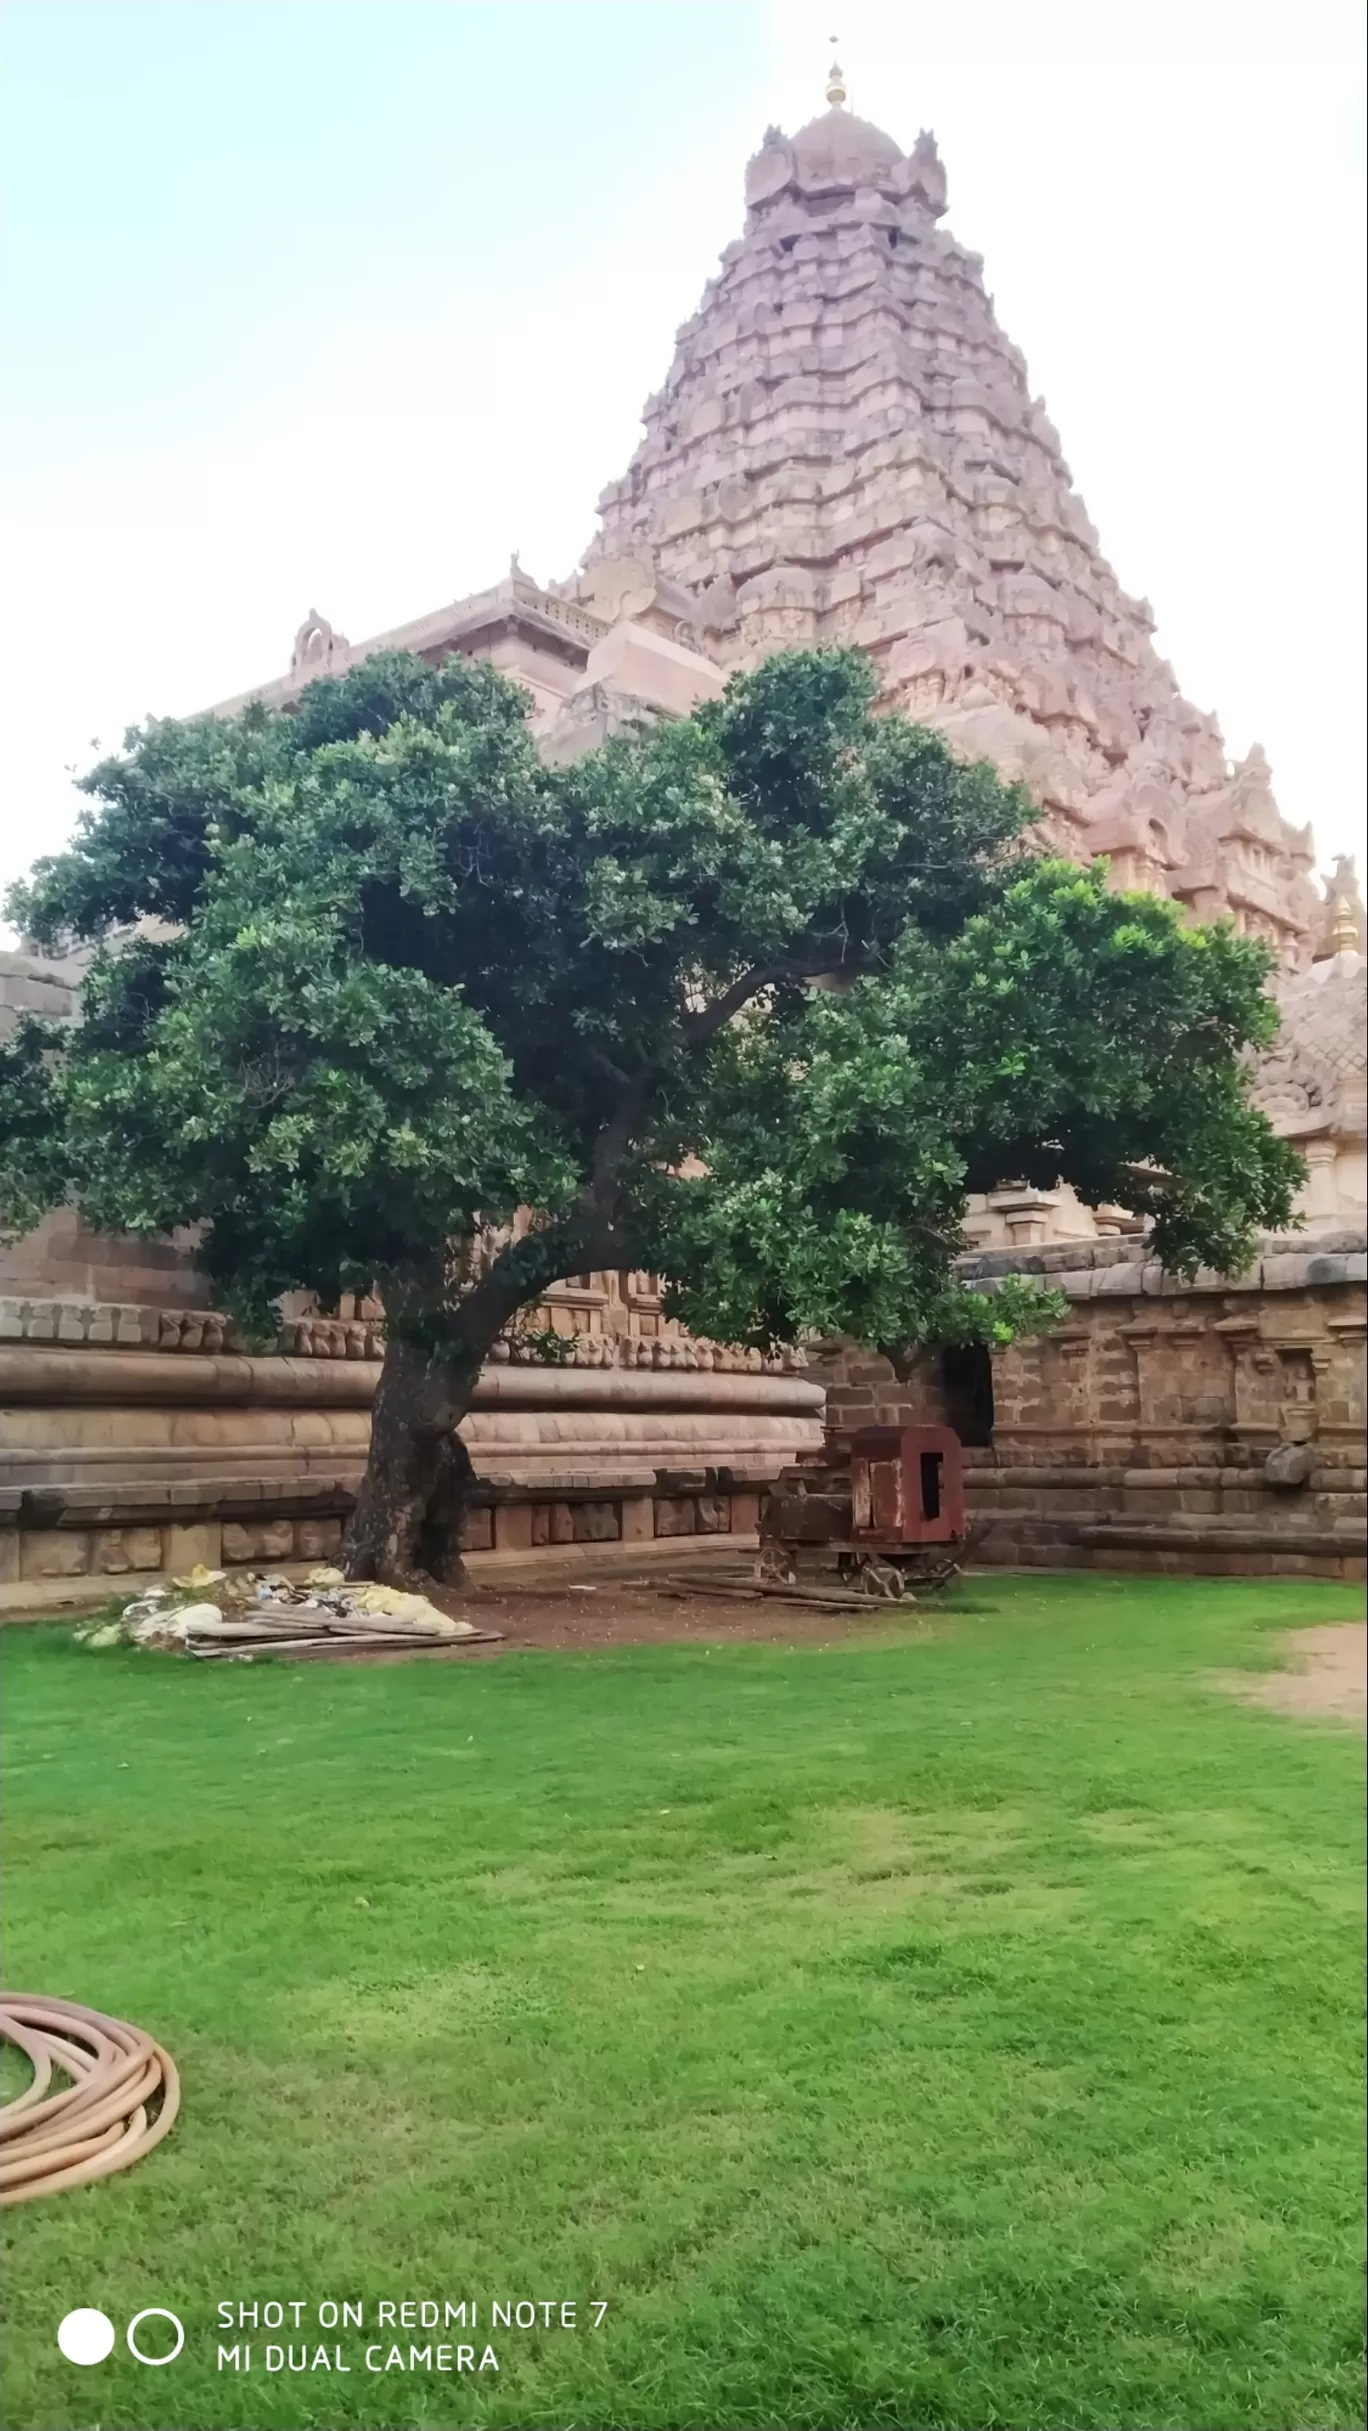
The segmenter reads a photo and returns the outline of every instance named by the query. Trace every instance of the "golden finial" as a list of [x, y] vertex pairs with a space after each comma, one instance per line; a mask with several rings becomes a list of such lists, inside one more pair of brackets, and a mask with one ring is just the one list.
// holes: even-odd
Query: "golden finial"
[[1349, 856], [1337, 856], [1333, 875], [1327, 885], [1328, 902], [1326, 927], [1322, 932], [1331, 954], [1358, 952], [1360, 928], [1363, 916], [1354, 860]]
[[837, 38], [834, 34], [830, 39], [833, 54], [825, 90], [826, 98], [831, 107], [838, 108], [846, 104], [847, 90], [843, 72], [834, 55]]

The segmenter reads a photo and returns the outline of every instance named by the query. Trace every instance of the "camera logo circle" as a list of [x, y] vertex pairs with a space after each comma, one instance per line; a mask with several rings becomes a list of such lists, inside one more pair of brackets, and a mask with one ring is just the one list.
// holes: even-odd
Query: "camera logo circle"
[[[131, 2354], [141, 2364], [159, 2368], [175, 2360], [183, 2348], [185, 2337], [184, 2327], [178, 2316], [167, 2308], [153, 2306], [142, 2309], [130, 2322], [126, 2332], [126, 2343]], [[164, 2354], [145, 2353], [135, 2340], [135, 2333], [143, 2322], [159, 2318], [175, 2325], [175, 2344]]]
[[115, 2343], [114, 2324], [104, 2312], [96, 2308], [82, 2307], [68, 2312], [58, 2325], [57, 2340], [60, 2351], [69, 2362], [82, 2366], [92, 2366], [106, 2359]]

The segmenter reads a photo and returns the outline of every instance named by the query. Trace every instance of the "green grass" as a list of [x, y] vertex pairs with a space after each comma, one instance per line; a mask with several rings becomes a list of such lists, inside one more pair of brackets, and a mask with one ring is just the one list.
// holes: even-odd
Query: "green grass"
[[[918, 2426], [1310, 2431], [1359, 2423], [1360, 1737], [1241, 1705], [1207, 1684], [1208, 1670], [1280, 1660], [1273, 1629], [1355, 1616], [1353, 1591], [1325, 1585], [1007, 1577], [975, 1580], [926, 1633], [879, 1623], [863, 1645], [649, 1649], [378, 1669], [202, 1667], [133, 1654], [84, 1655], [54, 1628], [8, 1632], [8, 1981], [83, 1999], [153, 2028], [182, 2065], [186, 2110], [170, 2141], [127, 2176], [10, 2213], [8, 2421], [18, 2431], [275, 2431], [275, 2426]], [[217, 2372], [216, 2303], [294, 2299], [459, 2298], [492, 2299], [608, 2300], [602, 2328], [489, 2331], [499, 2375], [366, 2374], [362, 2350], [384, 2332], [291, 2330], [290, 2343], [343, 2345], [351, 2376]], [[53, 2333], [68, 2307], [98, 2304], [117, 2322], [155, 2302], [182, 2314], [187, 2349], [167, 2371], [63, 2363]]]

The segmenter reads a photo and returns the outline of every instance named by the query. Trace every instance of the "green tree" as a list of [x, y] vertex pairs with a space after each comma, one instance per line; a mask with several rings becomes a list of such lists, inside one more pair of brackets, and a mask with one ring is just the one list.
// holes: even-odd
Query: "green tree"
[[347, 1540], [351, 1571], [394, 1579], [447, 1570], [469, 1467], [455, 1433], [493, 1340], [558, 1279], [593, 1268], [649, 1268], [668, 1277], [669, 1305], [698, 1331], [766, 1347], [819, 1327], [892, 1352], [936, 1338], [1000, 1341], [1052, 1314], [1050, 1297], [1024, 1282], [975, 1293], [954, 1275], [966, 1191], [1020, 1175], [1144, 1210], [1170, 1267], [1239, 1266], [1258, 1227], [1287, 1221], [1299, 1164], [1247, 1102], [1244, 1053], [1273, 1032], [1265, 953], [1227, 928], [1187, 929], [1165, 902], [1108, 893], [1102, 873], [1031, 856], [1029, 799], [899, 716], [874, 716], [867, 662], [840, 652], [778, 656], [689, 717], [550, 770], [527, 733], [523, 693], [482, 664], [386, 658], [310, 688], [293, 711], [149, 725], [84, 781], [93, 801], [71, 850], [39, 865], [10, 910], [37, 942], [94, 944], [80, 1027], [62, 1037], [22, 1031], [1, 1069], [6, 1207], [16, 1224], [67, 1191], [99, 1227], [148, 1233], [199, 1223], [201, 1268], [246, 1325], [263, 1327], [284, 1291], [379, 1291], [388, 1330], [367, 1474]]

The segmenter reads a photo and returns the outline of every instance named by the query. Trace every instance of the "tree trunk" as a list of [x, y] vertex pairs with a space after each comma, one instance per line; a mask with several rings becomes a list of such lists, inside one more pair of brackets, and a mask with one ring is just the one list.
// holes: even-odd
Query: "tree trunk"
[[363, 1484], [345, 1536], [342, 1565], [348, 1577], [401, 1586], [463, 1583], [459, 1535], [474, 1474], [468, 1453], [456, 1430], [473, 1396], [481, 1362], [430, 1357], [401, 1338], [390, 1339], [372, 1411], [370, 1452]]
[[[469, 1455], [456, 1430], [471, 1404], [483, 1364], [497, 1336], [522, 1307], [537, 1300], [557, 1277], [599, 1265], [626, 1263], [628, 1247], [605, 1220], [595, 1229], [560, 1227], [532, 1233], [507, 1243], [457, 1304], [447, 1300], [451, 1260], [446, 1249], [383, 1281], [389, 1328], [386, 1356], [372, 1411], [370, 1453], [360, 1495], [345, 1537], [342, 1564], [348, 1576], [397, 1585], [464, 1582], [459, 1539], [474, 1477]], [[425, 1322], [445, 1347], [425, 1351], [409, 1336]]]

